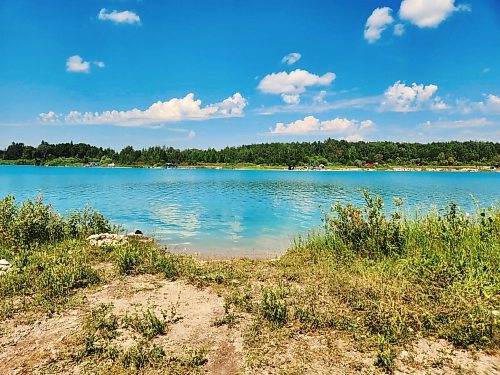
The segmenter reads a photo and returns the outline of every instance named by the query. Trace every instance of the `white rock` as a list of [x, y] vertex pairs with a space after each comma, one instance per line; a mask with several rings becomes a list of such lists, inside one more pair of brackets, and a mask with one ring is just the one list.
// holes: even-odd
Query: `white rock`
[[128, 242], [128, 240], [132, 238], [141, 242], [151, 242], [152, 240], [148, 238], [141, 234], [130, 233], [124, 236], [117, 234], [103, 233], [101, 234], [95, 234], [88, 237], [87, 236], [87, 240], [91, 245], [100, 247], [103, 246], [109, 246], [120, 245]]
[[0, 265], [12, 266], [11, 265], [6, 259], [0, 259]]

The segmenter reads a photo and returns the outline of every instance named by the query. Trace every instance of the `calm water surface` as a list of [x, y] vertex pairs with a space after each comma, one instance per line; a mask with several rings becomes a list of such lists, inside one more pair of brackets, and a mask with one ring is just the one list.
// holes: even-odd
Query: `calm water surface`
[[11, 166], [0, 166], [0, 197], [13, 193], [19, 201], [43, 195], [45, 200], [61, 212], [82, 208], [88, 204], [99, 210], [114, 223], [122, 224], [129, 230], [140, 229], [175, 249], [193, 251], [206, 254], [269, 255], [286, 248], [293, 237], [321, 224], [321, 206], [328, 209], [335, 201], [362, 203], [361, 191], [365, 189], [380, 195], [389, 203], [393, 197], [403, 197], [411, 209], [426, 210], [433, 205], [440, 207], [450, 200], [456, 201], [463, 209], [474, 210], [477, 202], [482, 206], [491, 206], [500, 198], [500, 173], [434, 172], [396, 172], [344, 171], [338, 172], [199, 170], [129, 169]]

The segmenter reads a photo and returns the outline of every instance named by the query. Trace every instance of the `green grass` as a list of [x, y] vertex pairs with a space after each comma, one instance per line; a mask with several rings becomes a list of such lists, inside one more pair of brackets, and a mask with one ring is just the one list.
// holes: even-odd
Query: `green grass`
[[151, 339], [159, 335], [163, 335], [167, 332], [168, 326], [168, 314], [162, 310], [160, 315], [156, 314], [152, 307], [148, 307], [146, 310], [128, 315], [128, 313], [123, 319], [124, 325], [133, 329], [147, 339]]

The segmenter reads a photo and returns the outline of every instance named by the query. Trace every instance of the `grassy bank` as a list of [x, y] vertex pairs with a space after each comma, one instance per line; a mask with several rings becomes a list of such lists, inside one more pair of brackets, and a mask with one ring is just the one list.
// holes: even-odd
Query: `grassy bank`
[[[98, 212], [88, 209], [62, 217], [40, 201], [18, 204], [11, 196], [0, 202], [0, 258], [6, 258], [15, 267], [0, 277], [0, 318], [3, 322], [63, 312], [68, 308], [82, 303], [82, 293], [128, 275], [155, 274], [169, 280], [176, 280], [213, 291], [224, 298], [225, 315], [212, 323], [217, 327], [239, 327], [243, 330], [245, 368], [258, 373], [277, 366], [286, 373], [302, 372], [315, 362], [327, 368], [336, 355], [330, 343], [342, 336], [359, 352], [376, 353], [375, 365], [382, 372], [392, 372], [396, 365], [396, 359], [405, 346], [422, 338], [445, 339], [456, 347], [498, 353], [499, 346], [500, 274], [500, 210], [498, 206], [468, 214], [452, 203], [445, 209], [411, 217], [403, 215], [402, 206], [387, 216], [381, 199], [366, 194], [364, 207], [336, 204], [325, 215], [323, 229], [296, 240], [294, 245], [279, 259], [271, 261], [244, 259], [206, 261], [172, 253], [154, 244], [133, 241], [121, 246], [93, 247], [84, 240], [89, 234], [116, 231]], [[126, 318], [117, 316], [108, 307], [100, 306], [89, 312], [81, 331], [68, 346], [70, 353], [64, 361], [83, 363], [93, 369], [115, 369], [117, 373], [159, 368], [180, 373], [201, 371], [206, 362], [204, 351], [196, 349], [174, 357], [156, 341], [157, 336], [168, 335], [168, 327], [176, 317], [146, 309]], [[307, 355], [293, 344], [297, 337], [320, 337], [326, 342], [324, 350], [316, 350]], [[133, 347], [121, 348], [113, 344], [117, 334], [127, 330], [138, 332], [139, 337]]]

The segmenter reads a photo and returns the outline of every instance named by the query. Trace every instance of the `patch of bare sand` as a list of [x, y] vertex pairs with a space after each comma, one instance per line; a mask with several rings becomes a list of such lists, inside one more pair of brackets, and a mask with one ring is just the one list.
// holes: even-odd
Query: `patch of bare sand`
[[[158, 309], [169, 311], [173, 308], [180, 319], [173, 324], [165, 335], [155, 339], [156, 343], [162, 345], [169, 350], [203, 347], [207, 349], [207, 363], [204, 367], [205, 373], [222, 374], [238, 374], [243, 362], [243, 341], [239, 330], [226, 327], [215, 327], [212, 323], [224, 315], [223, 299], [212, 293], [178, 281], [168, 281], [156, 276], [143, 275], [118, 279], [102, 287], [99, 291], [86, 295], [86, 301], [81, 308], [67, 311], [58, 316], [43, 318], [29, 325], [17, 325], [13, 322], [7, 323], [6, 332], [0, 339], [0, 374], [24, 374], [42, 372], [49, 364], [58, 360], [60, 353], [65, 351], [64, 343], [79, 330], [86, 312], [102, 303], [112, 303], [116, 314], [120, 315], [153, 305]], [[60, 371], [68, 373], [78, 372], [78, 368], [68, 362]]]
[[265, 353], [265, 359], [259, 359], [260, 364], [251, 368], [247, 369], [247, 373], [252, 375], [263, 374], [316, 374], [320, 375], [327, 374], [376, 374], [378, 370], [374, 365], [375, 354], [361, 352], [354, 348], [353, 343], [343, 335], [335, 335], [335, 332], [324, 332], [320, 334], [296, 334], [286, 339], [286, 345], [272, 343], [270, 350], [271, 355]]
[[420, 339], [405, 350], [401, 351], [396, 362], [397, 366], [396, 374], [466, 374], [489, 375], [500, 374], [500, 357], [497, 355], [487, 354], [481, 351], [475, 352], [454, 348], [451, 344], [444, 340], [438, 340]]
[[[341, 374], [345, 375], [364, 374], [385, 374], [384, 370], [377, 366], [377, 351], [358, 348], [355, 342], [351, 338], [333, 331], [295, 334], [275, 340], [271, 337], [265, 339], [266, 344], [259, 348], [259, 358], [253, 358], [253, 363], [245, 371], [249, 374], [315, 374]], [[455, 348], [449, 343], [443, 340], [420, 339], [400, 352], [395, 362], [394, 374], [403, 375], [403, 374], [442, 375], [446, 374], [495, 375], [500, 374], [500, 356], [483, 352], [474, 352]]]

